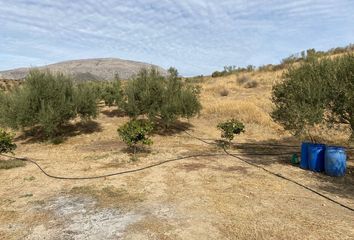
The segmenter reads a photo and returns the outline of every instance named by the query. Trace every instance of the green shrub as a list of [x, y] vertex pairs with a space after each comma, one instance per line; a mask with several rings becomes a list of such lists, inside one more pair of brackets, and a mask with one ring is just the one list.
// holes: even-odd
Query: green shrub
[[342, 57], [333, 59], [327, 58], [310, 60], [306, 61], [296, 68], [290, 67], [283, 77], [284, 81], [278, 84], [273, 87], [272, 99], [275, 105], [275, 108], [272, 114], [273, 119], [282, 124], [286, 129], [291, 131], [295, 134], [300, 134], [307, 130], [316, 124], [323, 123], [333, 124], [338, 123], [351, 125], [352, 133], [354, 132], [354, 55], [347, 55]]
[[75, 86], [70, 78], [59, 73], [55, 74], [48, 72], [41, 72], [37, 70], [32, 70], [27, 77], [23, 85], [6, 94], [2, 94], [0, 109], [0, 123], [14, 129], [38, 126], [42, 128], [47, 137], [52, 137], [60, 131], [60, 127], [78, 115], [86, 119], [97, 116], [95, 96], [93, 89], [88, 86], [84, 85]]
[[156, 124], [159, 120], [167, 127], [179, 117], [184, 117], [189, 118], [194, 116], [200, 112], [201, 106], [198, 97], [199, 92], [197, 88], [182, 82], [182, 80], [178, 77], [178, 73], [176, 69], [171, 68], [167, 77], [162, 76], [157, 70], [152, 68], [151, 70], [142, 69], [135, 78], [128, 82], [125, 91], [125, 98], [122, 105], [123, 109], [130, 117], [135, 118], [141, 115], [145, 115]]
[[222, 71], [217, 71], [213, 72], [211, 76], [214, 78], [215, 77], [227, 76], [233, 74], [241, 73], [246, 72], [251, 72], [257, 69], [256, 68], [256, 67], [252, 65], [248, 65], [247, 67], [243, 67], [229, 66], [224, 66], [224, 70]]
[[15, 150], [17, 146], [16, 145], [13, 141], [14, 136], [11, 134], [2, 129], [0, 129], [0, 154], [5, 153], [10, 153]]
[[216, 127], [222, 131], [221, 136], [223, 138], [224, 138], [230, 142], [233, 140], [235, 134], [237, 134], [237, 135], [242, 133], [246, 130], [244, 130], [245, 127], [243, 123], [239, 121], [234, 119], [230, 119], [225, 122], [219, 123]]
[[216, 71], [214, 72], [213, 72], [211, 76], [214, 78], [224, 76], [226, 75], [224, 71], [219, 72], [221, 71]]
[[153, 126], [151, 122], [144, 120], [138, 119], [140, 120], [133, 119], [119, 128], [117, 129], [118, 133], [121, 138], [129, 147], [133, 148], [135, 155], [136, 149], [138, 144], [149, 145], [153, 143], [151, 139], [150, 140], [148, 136], [153, 130]]

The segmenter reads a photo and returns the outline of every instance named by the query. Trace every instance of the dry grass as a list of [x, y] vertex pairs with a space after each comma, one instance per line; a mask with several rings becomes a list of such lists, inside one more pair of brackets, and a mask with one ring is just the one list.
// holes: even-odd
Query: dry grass
[[247, 88], [256, 88], [258, 86], [258, 82], [256, 80], [252, 80], [244, 84], [244, 87]]
[[[218, 122], [231, 118], [235, 118], [242, 121], [246, 124], [246, 133], [241, 138], [249, 139], [251, 138], [256, 141], [261, 140], [277, 138], [288, 136], [288, 134], [280, 131], [281, 127], [272, 120], [270, 116], [273, 106], [271, 99], [271, 93], [272, 83], [280, 80], [281, 72], [261, 72], [245, 73], [238, 75], [235, 74], [224, 77], [214, 78], [206, 78], [200, 85], [202, 89], [201, 96], [201, 100], [203, 108], [199, 119], [204, 121], [197, 121], [193, 120], [194, 125], [199, 125], [199, 130], [207, 132], [214, 137], [219, 137], [219, 132], [210, 126], [216, 126]], [[258, 84], [256, 88], [245, 88], [244, 84], [250, 81], [256, 81]], [[220, 93], [225, 89], [229, 90], [227, 96], [221, 96]], [[244, 78], [245, 82], [240, 81]]]
[[217, 100], [204, 105], [204, 109], [202, 115], [202, 116], [206, 117], [210, 117], [220, 119], [232, 118], [236, 118], [240, 120], [245, 123], [252, 123], [261, 125], [265, 127], [274, 127], [276, 126], [270, 117], [270, 116], [254, 103], [246, 101], [238, 100], [231, 100]]
[[0, 160], [0, 169], [9, 169], [21, 167], [25, 166], [27, 164], [23, 161], [19, 160]]
[[134, 193], [130, 190], [123, 188], [118, 188], [114, 186], [110, 185], [106, 186], [102, 188], [98, 188], [92, 185], [85, 185], [81, 186], [76, 186], [71, 189], [69, 193], [76, 195], [81, 195], [95, 198], [100, 206], [109, 207], [127, 208], [128, 207], [139, 202], [143, 201], [143, 195]]

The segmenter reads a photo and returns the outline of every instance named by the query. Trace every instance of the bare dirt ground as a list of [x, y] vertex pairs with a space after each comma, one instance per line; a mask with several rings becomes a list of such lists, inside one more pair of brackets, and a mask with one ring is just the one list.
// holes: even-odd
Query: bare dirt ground
[[[167, 239], [354, 239], [354, 213], [290, 182], [281, 179], [229, 156], [215, 156], [194, 158], [177, 161], [133, 173], [93, 180], [60, 180], [49, 178], [41, 173], [34, 165], [28, 163], [23, 167], [0, 171], [0, 239]], [[175, 157], [201, 153], [222, 153], [221, 149], [203, 143], [181, 132], [155, 134], [150, 152], [140, 153], [139, 161], [131, 161], [123, 143], [118, 138], [116, 129], [128, 119], [124, 117], [116, 117], [113, 109], [104, 109], [95, 123], [77, 124], [62, 144], [41, 143], [38, 139], [18, 134], [16, 155], [36, 159], [50, 174], [62, 176], [92, 176], [137, 168]], [[271, 83], [266, 81], [256, 89], [247, 89], [236, 95], [240, 87], [229, 88], [230, 94], [226, 97], [220, 97], [218, 93], [220, 87], [231, 86], [233, 79], [225, 78], [216, 84], [212, 81], [203, 84], [202, 99], [204, 109], [200, 117], [190, 121], [190, 131], [198, 137], [214, 139], [220, 136], [214, 125], [221, 119], [228, 117], [226, 102], [235, 102], [230, 115], [236, 111], [246, 124], [246, 133], [236, 139], [240, 142], [254, 142], [267, 143], [276, 141], [282, 143], [298, 143], [268, 118], [265, 113], [269, 110], [269, 91]], [[348, 163], [348, 174], [343, 178], [331, 178], [319, 173], [313, 173], [289, 164], [291, 156], [279, 157], [261, 156], [253, 157], [245, 155], [248, 160], [302, 183], [354, 209], [354, 165], [351, 158]], [[243, 153], [248, 153], [261, 150], [244, 146], [229, 151]], [[249, 102], [251, 111], [246, 111], [240, 101]], [[271, 149], [278, 152], [283, 150]]]

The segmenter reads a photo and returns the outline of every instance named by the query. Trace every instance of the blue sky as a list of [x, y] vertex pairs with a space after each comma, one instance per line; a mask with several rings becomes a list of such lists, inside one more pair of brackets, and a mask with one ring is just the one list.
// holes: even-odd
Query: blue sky
[[65, 60], [101, 57], [113, 57], [141, 61], [156, 64], [166, 68], [170, 66], [176, 67], [182, 75], [188, 76], [202, 74], [206, 75], [227, 65], [245, 66], [250, 64], [257, 65], [280, 62], [282, 58], [309, 48], [324, 50], [334, 47], [343, 46], [354, 42], [354, 0], [346, 0], [212, 0], [208, 1], [192, 0], [169, 1], [165, 0], [85, 0], [0, 0], [0, 70], [18, 67], [38, 66]]

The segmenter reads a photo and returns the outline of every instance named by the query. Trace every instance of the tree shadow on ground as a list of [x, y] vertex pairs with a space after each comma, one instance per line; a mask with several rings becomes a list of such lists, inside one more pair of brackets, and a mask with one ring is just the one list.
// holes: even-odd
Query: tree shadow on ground
[[101, 113], [108, 117], [112, 118], [115, 117], [123, 117], [127, 116], [122, 110], [118, 109], [104, 109], [106, 110], [102, 110]]
[[[138, 145], [137, 147], [136, 145], [136, 154], [140, 156], [140, 155], [142, 156], [146, 156], [152, 152], [151, 148], [147, 146]], [[132, 147], [126, 146], [121, 149], [121, 152], [126, 153], [132, 155], [134, 154], [134, 148]]]
[[84, 134], [90, 134], [96, 132], [100, 132], [103, 130], [100, 124], [94, 121], [81, 121], [76, 123], [71, 124], [71, 123], [65, 125], [60, 128], [60, 132], [54, 137], [50, 139], [45, 135], [43, 129], [38, 126], [34, 127], [30, 129], [23, 130], [22, 134], [14, 139], [16, 141], [22, 141], [23, 144], [27, 144], [41, 142], [50, 141], [55, 144], [61, 143], [67, 140], [68, 138]]
[[[301, 142], [297, 139], [293, 137], [277, 140], [272, 140], [243, 143], [233, 143], [229, 148], [229, 152], [239, 152], [245, 156], [240, 156], [251, 162], [263, 167], [269, 166], [275, 163], [285, 165], [291, 166], [291, 159], [293, 154], [297, 154], [300, 161], [301, 149]], [[354, 149], [348, 147], [347, 152], [347, 169], [345, 177], [333, 177], [325, 175], [325, 173], [313, 173], [309, 171], [303, 173], [311, 180], [310, 186], [308, 186], [325, 193], [329, 193], [334, 194], [330, 197], [338, 196], [353, 200], [354, 200]], [[295, 167], [299, 167], [299, 165], [292, 165]], [[314, 182], [314, 186], [311, 186]]]
[[[245, 156], [240, 157], [248, 159], [253, 163], [264, 166], [270, 165], [276, 163], [289, 165], [293, 154], [300, 156], [300, 145], [299, 141], [292, 137], [279, 140], [255, 141], [251, 141], [243, 143], [238, 143], [234, 141], [228, 146], [228, 151], [238, 153]], [[224, 141], [220, 140], [216, 140], [215, 143], [220, 146], [225, 145], [223, 144], [229, 145]]]
[[193, 125], [187, 122], [183, 122], [178, 120], [175, 122], [167, 128], [164, 125], [161, 121], [157, 121], [157, 123], [155, 126], [155, 128], [153, 134], [156, 134], [162, 136], [171, 136], [177, 134], [178, 134], [191, 128]]

